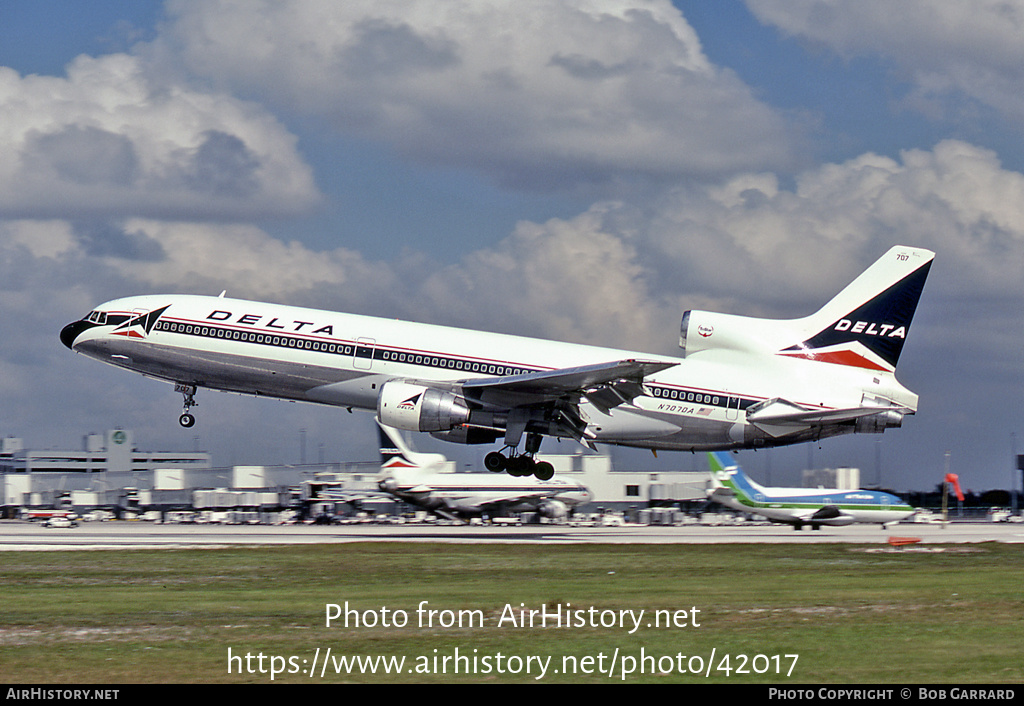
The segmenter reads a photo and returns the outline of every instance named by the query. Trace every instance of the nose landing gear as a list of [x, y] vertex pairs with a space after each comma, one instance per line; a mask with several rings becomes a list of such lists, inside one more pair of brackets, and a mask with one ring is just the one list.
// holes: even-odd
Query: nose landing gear
[[197, 390], [196, 385], [176, 384], [175, 391], [183, 394], [183, 412], [179, 418], [179, 424], [183, 427], [190, 428], [195, 424], [196, 420], [195, 416], [190, 413], [190, 409], [198, 404], [195, 400], [195, 394]]

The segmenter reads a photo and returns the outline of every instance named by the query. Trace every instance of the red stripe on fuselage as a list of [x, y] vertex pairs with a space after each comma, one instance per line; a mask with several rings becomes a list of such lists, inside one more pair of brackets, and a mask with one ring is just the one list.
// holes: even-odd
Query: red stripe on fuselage
[[841, 350], [839, 351], [789, 353], [783, 352], [779, 354], [788, 357], [842, 365], [886, 372], [890, 372], [888, 368], [881, 366], [850, 350]]

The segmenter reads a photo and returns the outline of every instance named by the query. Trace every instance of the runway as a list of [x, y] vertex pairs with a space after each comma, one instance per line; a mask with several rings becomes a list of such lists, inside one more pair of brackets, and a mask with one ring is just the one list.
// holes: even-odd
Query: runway
[[872, 525], [797, 531], [784, 525], [664, 526], [575, 527], [563, 525], [491, 526], [448, 526], [425, 524], [393, 525], [358, 524], [337, 526], [193, 525], [156, 524], [124, 521], [88, 523], [69, 529], [46, 528], [37, 523], [0, 521], [0, 551], [27, 551], [177, 548], [211, 548], [221, 546], [256, 545], [325, 544], [372, 542], [608, 544], [855, 543], [890, 548], [889, 537], [916, 537], [922, 541], [899, 552], [939, 545], [987, 542], [1024, 543], [1024, 524], [987, 523], [901, 524], [887, 529]]

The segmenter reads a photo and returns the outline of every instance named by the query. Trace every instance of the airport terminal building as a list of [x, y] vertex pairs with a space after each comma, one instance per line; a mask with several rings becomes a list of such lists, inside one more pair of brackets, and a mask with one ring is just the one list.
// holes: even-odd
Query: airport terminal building
[[168, 482], [185, 487], [211, 471], [211, 456], [203, 452], [163, 452], [143, 451], [135, 447], [132, 430], [113, 429], [101, 434], [84, 435], [81, 449], [75, 450], [28, 450], [20, 438], [6, 437], [0, 443], [0, 495], [5, 516], [20, 507], [52, 507], [62, 499], [78, 507], [115, 507], [124, 500], [125, 493], [141, 488], [151, 489]]
[[[65, 508], [80, 513], [95, 509], [137, 514], [176, 511], [249, 513], [250, 521], [287, 509], [297, 509], [310, 501], [311, 487], [322, 481], [353, 491], [376, 491], [380, 466], [379, 461], [291, 466], [237, 466], [214, 469], [208, 452], [142, 451], [135, 444], [132, 430], [115, 429], [99, 434], [86, 434], [79, 450], [34, 450], [25, 448], [21, 439], [8, 437], [0, 441], [0, 514], [16, 518], [24, 509]], [[613, 470], [610, 456], [582, 452], [573, 454], [543, 456], [555, 466], [556, 472], [589, 487], [594, 496], [591, 508], [626, 509], [704, 500], [708, 473], [649, 473]], [[400, 503], [374, 503], [386, 512], [400, 512]], [[311, 511], [342, 512], [344, 508], [322, 506]]]

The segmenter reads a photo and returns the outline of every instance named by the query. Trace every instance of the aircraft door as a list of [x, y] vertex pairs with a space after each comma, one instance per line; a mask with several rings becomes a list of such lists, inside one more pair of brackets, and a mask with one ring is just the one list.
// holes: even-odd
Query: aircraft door
[[740, 397], [735, 395], [727, 394], [726, 401], [726, 418], [730, 421], [735, 421], [739, 418]]
[[375, 346], [375, 339], [371, 338], [357, 338], [353, 360], [353, 365], [355, 369], [368, 370], [372, 369]]

